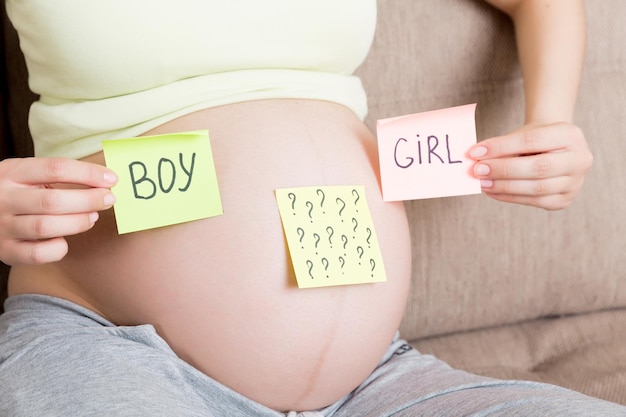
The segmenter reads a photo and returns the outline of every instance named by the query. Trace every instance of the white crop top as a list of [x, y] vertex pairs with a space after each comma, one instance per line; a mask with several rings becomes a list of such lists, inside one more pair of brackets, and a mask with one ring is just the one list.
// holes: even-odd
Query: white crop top
[[376, 0], [129, 0], [6, 0], [7, 12], [18, 33], [29, 73], [29, 87], [41, 98], [31, 106], [29, 122], [37, 156], [63, 156], [79, 158], [101, 151], [101, 140], [136, 136], [177, 117], [203, 108], [256, 99], [279, 98], [319, 99], [340, 103], [350, 108], [362, 119], [366, 113], [366, 98], [359, 79], [352, 75], [365, 58], [374, 34], [376, 15]]

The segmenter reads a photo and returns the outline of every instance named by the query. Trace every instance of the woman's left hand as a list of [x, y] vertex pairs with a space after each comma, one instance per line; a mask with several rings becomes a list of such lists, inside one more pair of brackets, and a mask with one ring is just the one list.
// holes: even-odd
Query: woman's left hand
[[551, 210], [563, 209], [569, 205], [582, 187], [585, 175], [592, 164], [593, 158], [582, 131], [574, 125], [567, 123], [556, 123], [547, 125], [527, 125], [509, 134], [484, 140], [470, 149], [470, 154], [477, 162], [474, 168], [474, 175], [480, 179], [483, 192], [496, 200], [533, 206]]

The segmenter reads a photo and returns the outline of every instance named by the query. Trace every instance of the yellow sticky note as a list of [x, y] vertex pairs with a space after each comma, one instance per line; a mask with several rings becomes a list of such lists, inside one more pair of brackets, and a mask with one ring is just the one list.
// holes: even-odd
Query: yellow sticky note
[[387, 281], [381, 253], [371, 216], [365, 197], [364, 186], [322, 186], [320, 187], [306, 187], [276, 190], [276, 196], [282, 222], [299, 288], [307, 288], [380, 282]]
[[481, 193], [480, 181], [471, 174], [475, 163], [469, 156], [468, 151], [476, 142], [475, 114], [476, 104], [471, 104], [387, 119], [377, 120], [377, 128], [382, 188], [384, 201], [410, 200], [476, 194]]
[[117, 199], [114, 208], [117, 226], [119, 234], [127, 233], [191, 221], [223, 214], [218, 185], [208, 131], [195, 131], [161, 135], [102, 141], [107, 166], [119, 176], [119, 182], [112, 190]]

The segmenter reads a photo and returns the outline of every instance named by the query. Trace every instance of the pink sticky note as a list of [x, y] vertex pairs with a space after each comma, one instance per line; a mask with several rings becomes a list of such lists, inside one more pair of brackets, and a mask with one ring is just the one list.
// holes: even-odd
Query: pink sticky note
[[471, 174], [475, 161], [468, 156], [469, 148], [476, 143], [475, 112], [476, 104], [455, 107], [380, 120], [377, 123], [377, 129], [383, 201], [397, 201], [477, 194], [481, 193], [480, 181]]

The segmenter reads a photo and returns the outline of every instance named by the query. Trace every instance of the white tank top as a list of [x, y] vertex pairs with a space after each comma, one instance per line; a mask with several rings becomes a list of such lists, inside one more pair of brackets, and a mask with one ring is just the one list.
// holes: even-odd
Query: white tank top
[[366, 97], [360, 82], [352, 74], [365, 58], [374, 34], [376, 17], [376, 0], [105, 0], [5, 0], [8, 14], [18, 33], [28, 68], [30, 88], [41, 97], [31, 108], [29, 122], [37, 155], [79, 158], [101, 151], [101, 140], [135, 136], [182, 115], [205, 108], [243, 101], [270, 98], [294, 98], [327, 100], [346, 105], [362, 118], [366, 115]]

